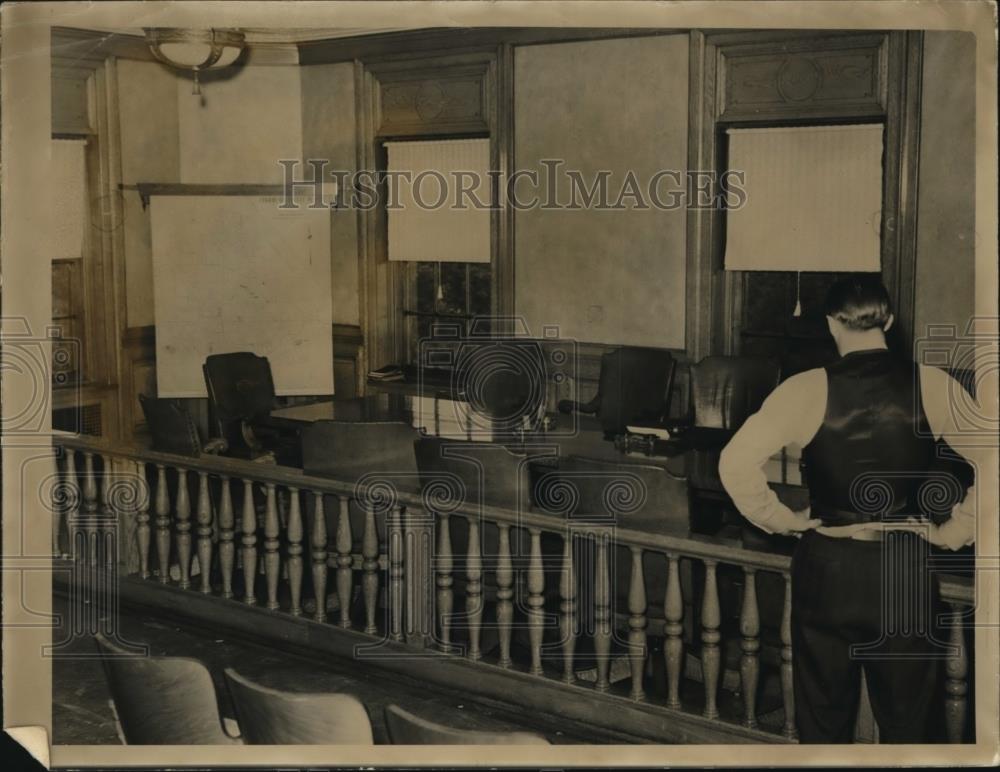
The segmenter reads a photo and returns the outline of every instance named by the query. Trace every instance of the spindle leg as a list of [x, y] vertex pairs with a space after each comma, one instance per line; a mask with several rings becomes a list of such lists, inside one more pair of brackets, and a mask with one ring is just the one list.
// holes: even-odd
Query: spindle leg
[[664, 605], [665, 631], [666, 640], [664, 648], [665, 666], [667, 681], [667, 707], [679, 710], [681, 705], [679, 689], [683, 664], [683, 604], [679, 572], [679, 557], [671, 553], [668, 557], [668, 574]]
[[563, 648], [563, 673], [562, 680], [568, 684], [573, 684], [576, 680], [574, 668], [574, 658], [577, 632], [576, 627], [576, 595], [577, 591], [576, 576], [573, 558], [573, 541], [572, 532], [567, 531], [564, 540], [564, 546], [562, 568], [560, 579], [560, 595], [561, 599], [560, 632]]
[[65, 472], [64, 476], [67, 532], [67, 553], [72, 554], [78, 541], [78, 532], [80, 524], [80, 514], [82, 495], [82, 491], [77, 475], [75, 456], [77, 452], [72, 449], [66, 448]]
[[92, 566], [96, 565], [97, 555], [97, 527], [98, 495], [93, 462], [93, 453], [84, 452], [83, 493], [83, 504], [85, 515], [84, 524], [86, 536], [86, 544], [83, 561]]
[[219, 537], [218, 553], [222, 582], [222, 597], [228, 599], [233, 597], [232, 581], [234, 569], [235, 553], [234, 537], [235, 521], [230, 484], [230, 479], [226, 476], [222, 476], [220, 480], [220, 505], [218, 513]]
[[541, 652], [544, 634], [544, 571], [541, 544], [541, 531], [537, 529], [529, 529], [530, 541], [530, 551], [527, 582], [528, 597], [527, 602], [528, 629], [530, 646], [531, 662], [530, 672], [534, 675], [543, 675]]
[[595, 687], [598, 692], [606, 692], [609, 688], [610, 655], [612, 631], [610, 600], [608, 554], [608, 536], [603, 533], [597, 533], [596, 539], [595, 581], [594, 598], [595, 607], [594, 620], [595, 626], [594, 641], [597, 675]]
[[[148, 495], [139, 495], [137, 499], [136, 524], [137, 545], [139, 553], [139, 565], [141, 578], [148, 579], [150, 575], [149, 566], [149, 560], [151, 541], [151, 534], [149, 504]], [[137, 464], [138, 472], [142, 475], [141, 484], [145, 488], [145, 463]]]
[[191, 525], [190, 520], [191, 510], [190, 499], [187, 482], [186, 470], [178, 467], [177, 493], [175, 504], [175, 518], [176, 542], [180, 577], [178, 586], [182, 589], [190, 588], [191, 552]]
[[243, 570], [245, 587], [244, 602], [248, 605], [256, 605], [255, 585], [257, 569], [256, 531], [257, 527], [257, 521], [253, 498], [253, 484], [251, 480], [244, 479], [244, 488], [241, 523], [242, 527], [242, 542]]
[[454, 601], [452, 588], [453, 582], [453, 558], [450, 534], [450, 526], [449, 515], [445, 513], [438, 516], [438, 533], [437, 554], [434, 561], [436, 565], [437, 607], [439, 630], [439, 648], [443, 651], [447, 652], [451, 650], [451, 619]]
[[313, 525], [310, 542], [311, 550], [313, 585], [316, 605], [314, 613], [314, 620], [320, 622], [326, 621], [326, 590], [328, 569], [327, 564], [327, 535], [323, 496], [322, 492], [314, 491], [314, 514]]
[[720, 649], [719, 644], [721, 637], [719, 630], [721, 619], [716, 574], [716, 561], [705, 560], [705, 586], [702, 610], [702, 649], [701, 653], [705, 699], [703, 714], [706, 718], [713, 719], [718, 718], [717, 695], [720, 672]]
[[952, 648], [945, 662], [945, 689], [946, 693], [945, 708], [947, 737], [950, 743], [963, 743], [966, 719], [968, 686], [967, 679], [969, 666], [964, 637], [963, 620], [960, 607], [956, 604], [949, 604], [952, 612], [950, 623], [950, 644]]
[[784, 601], [782, 620], [780, 631], [781, 647], [781, 681], [785, 718], [782, 732], [785, 737], [793, 739], [797, 736], [795, 717], [795, 705], [793, 685], [793, 661], [791, 626], [792, 591], [790, 573], [783, 574], [785, 584]]
[[170, 544], [170, 503], [165, 466], [157, 463], [157, 484], [155, 504], [156, 545], [158, 561], [159, 581], [165, 584], [170, 581], [169, 566]]
[[478, 516], [468, 516], [468, 543], [466, 569], [467, 584], [466, 589], [466, 616], [468, 620], [469, 640], [468, 657], [475, 662], [482, 657], [480, 646], [483, 605], [482, 578], [482, 562]]
[[199, 475], [199, 487], [197, 507], [197, 551], [200, 570], [200, 592], [207, 594], [211, 592], [210, 573], [212, 545], [211, 536], [212, 507], [209, 495], [208, 474], [200, 470]]
[[497, 574], [497, 597], [496, 612], [500, 653], [498, 665], [503, 668], [510, 668], [512, 662], [510, 654], [513, 614], [513, 572], [510, 545], [510, 527], [505, 524], [498, 524], [499, 536]]
[[340, 626], [344, 628], [351, 628], [350, 611], [352, 590], [353, 562], [352, 555], [353, 539], [350, 520], [350, 501], [348, 497], [342, 495], [339, 499], [339, 508], [336, 538], [337, 566], [336, 578], [340, 620]]
[[303, 526], [299, 492], [298, 488], [288, 488], [289, 508], [287, 518], [287, 567], [290, 597], [290, 614], [300, 616], [302, 612], [301, 603], [301, 596], [303, 577], [302, 541], [303, 537]]
[[279, 536], [280, 530], [275, 484], [269, 482], [266, 486], [266, 501], [264, 531], [264, 563], [266, 582], [267, 596], [266, 609], [275, 610], [279, 609], [277, 594], [278, 585], [280, 574]]
[[377, 633], [376, 617], [378, 596], [378, 544], [375, 515], [375, 508], [373, 504], [366, 504], [365, 511], [365, 522], [362, 543], [363, 571], [362, 584], [366, 616], [365, 633], [373, 635]]
[[393, 506], [389, 513], [388, 528], [388, 543], [389, 577], [388, 600], [390, 607], [390, 638], [395, 641], [400, 641], [404, 640], [403, 623], [404, 593], [404, 532], [402, 508], [398, 506]]
[[638, 547], [631, 547], [632, 567], [628, 599], [629, 613], [629, 658], [631, 669], [631, 699], [639, 701], [644, 699], [643, 680], [646, 657], [646, 636], [645, 629], [647, 625], [646, 610], [647, 603], [642, 564], [642, 549]]
[[740, 620], [741, 643], [742, 653], [740, 670], [744, 704], [744, 725], [750, 728], [757, 728], [756, 699], [759, 676], [760, 623], [756, 589], [756, 569], [744, 566], [745, 582]]

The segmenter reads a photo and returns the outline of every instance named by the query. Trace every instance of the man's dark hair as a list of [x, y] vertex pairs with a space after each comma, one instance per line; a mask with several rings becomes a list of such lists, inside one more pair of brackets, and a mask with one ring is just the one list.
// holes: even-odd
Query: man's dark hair
[[878, 274], [851, 274], [835, 281], [826, 294], [825, 313], [841, 322], [849, 329], [856, 331], [863, 331], [875, 328], [883, 328], [888, 321], [891, 312], [889, 295]]

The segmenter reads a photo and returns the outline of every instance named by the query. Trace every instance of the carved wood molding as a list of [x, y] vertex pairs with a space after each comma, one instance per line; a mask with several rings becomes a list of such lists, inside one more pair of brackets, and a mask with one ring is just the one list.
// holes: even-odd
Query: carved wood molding
[[886, 35], [819, 36], [789, 41], [746, 43], [719, 47], [720, 84], [718, 110], [720, 121], [735, 121], [768, 118], [859, 118], [880, 115], [886, 110], [888, 44]]
[[490, 60], [480, 58], [467, 64], [443, 61], [424, 67], [419, 66], [419, 62], [408, 63], [404, 69], [394, 65], [371, 68], [375, 81], [375, 132], [380, 136], [427, 135], [474, 132], [481, 133], [490, 131], [488, 113], [490, 94], [489, 74]]

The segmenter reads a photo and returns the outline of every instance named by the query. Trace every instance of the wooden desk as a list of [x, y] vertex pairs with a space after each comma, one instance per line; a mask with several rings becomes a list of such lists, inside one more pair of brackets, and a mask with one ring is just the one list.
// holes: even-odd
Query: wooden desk
[[333, 400], [297, 405], [272, 411], [270, 415], [272, 419], [284, 422], [292, 422], [302, 425], [321, 420], [331, 420], [356, 423], [363, 422], [411, 422], [412, 416], [404, 396], [386, 393], [351, 399]]

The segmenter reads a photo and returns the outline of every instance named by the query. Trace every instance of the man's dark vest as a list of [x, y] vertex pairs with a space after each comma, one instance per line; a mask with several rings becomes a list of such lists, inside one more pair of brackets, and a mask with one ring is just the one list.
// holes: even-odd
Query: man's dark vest
[[826, 368], [828, 391], [824, 420], [813, 440], [802, 450], [811, 501], [811, 517], [822, 519], [825, 525], [843, 525], [920, 514], [915, 496], [934, 458], [935, 444], [923, 409], [917, 366], [880, 349], [851, 352]]

